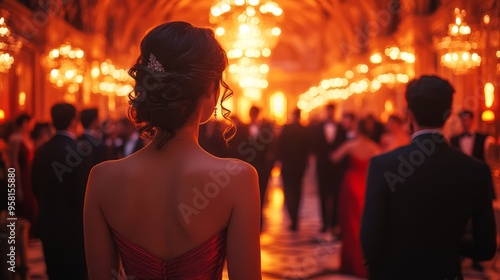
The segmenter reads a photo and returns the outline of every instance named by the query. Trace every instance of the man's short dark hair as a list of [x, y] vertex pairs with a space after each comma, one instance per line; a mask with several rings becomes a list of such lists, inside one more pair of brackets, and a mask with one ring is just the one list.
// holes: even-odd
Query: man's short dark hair
[[355, 120], [356, 119], [356, 115], [354, 113], [350, 112], [346, 112], [342, 114], [343, 118], [347, 118], [351, 120]]
[[67, 130], [71, 124], [71, 123], [76, 117], [76, 108], [72, 105], [68, 103], [58, 103], [54, 105], [53, 105], [51, 109], [51, 114], [53, 125], [54, 126], [56, 130]]
[[301, 114], [301, 110], [297, 108], [295, 109], [294, 109], [292, 113], [293, 117], [298, 118], [296, 119], [300, 119]]
[[474, 117], [474, 113], [472, 111], [468, 110], [464, 110], [460, 112], [459, 115], [460, 118], [465, 118], [467, 117], [473, 119]]
[[25, 122], [29, 122], [32, 118], [29, 114], [25, 113], [21, 113], [15, 120], [15, 123], [16, 127], [21, 127]]
[[329, 110], [335, 110], [336, 107], [334, 103], [330, 103], [325, 107]]
[[452, 101], [453, 97], [454, 89], [449, 82], [437, 76], [423, 76], [419, 78], [411, 81], [406, 88], [406, 98], [408, 105], [408, 109], [411, 110], [415, 118], [416, 123], [421, 126], [433, 128], [438, 128], [442, 127], [448, 118], [451, 112]]
[[260, 108], [256, 106], [252, 106], [249, 111], [250, 115], [258, 115], [260, 112]]
[[85, 109], [81, 111], [80, 116], [80, 121], [83, 127], [86, 129], [90, 127], [92, 123], [98, 119], [98, 111], [96, 108], [93, 108], [89, 109]]

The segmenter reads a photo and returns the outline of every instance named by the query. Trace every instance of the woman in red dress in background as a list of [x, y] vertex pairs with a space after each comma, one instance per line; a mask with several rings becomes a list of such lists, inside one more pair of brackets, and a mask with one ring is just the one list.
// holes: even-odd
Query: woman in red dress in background
[[32, 117], [27, 114], [21, 114], [15, 119], [14, 126], [14, 132], [10, 135], [9, 140], [8, 152], [11, 165], [16, 171], [16, 181], [17, 185], [16, 190], [16, 214], [28, 220], [31, 223], [30, 236], [34, 238], [34, 226], [38, 213], [37, 203], [31, 187], [31, 168], [34, 152], [34, 145], [30, 138], [31, 124]]
[[340, 191], [338, 209], [342, 243], [341, 264], [340, 273], [353, 275], [366, 278], [367, 274], [360, 242], [360, 230], [362, 213], [364, 205], [364, 201], [366, 185], [366, 178], [369, 161], [374, 156], [380, 153], [380, 148], [374, 141], [369, 138], [370, 132], [365, 120], [363, 119], [358, 122], [357, 133], [354, 139], [345, 143], [331, 155], [332, 161], [337, 162], [342, 160], [347, 157], [349, 161], [349, 166], [345, 174], [343, 184]]

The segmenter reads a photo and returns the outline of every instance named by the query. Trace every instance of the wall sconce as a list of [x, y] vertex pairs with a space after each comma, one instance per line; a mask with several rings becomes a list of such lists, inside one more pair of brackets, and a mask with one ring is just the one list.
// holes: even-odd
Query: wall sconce
[[481, 117], [482, 121], [487, 122], [493, 122], [495, 119], [495, 115], [494, 113], [491, 109], [493, 105], [495, 99], [494, 92], [494, 85], [491, 83], [486, 83], [484, 87], [484, 98], [486, 110], [482, 113]]

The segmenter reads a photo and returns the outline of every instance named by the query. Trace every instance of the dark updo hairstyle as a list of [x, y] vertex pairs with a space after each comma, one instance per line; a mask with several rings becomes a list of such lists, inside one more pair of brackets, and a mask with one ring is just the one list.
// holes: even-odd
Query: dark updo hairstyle
[[[215, 94], [210, 91], [212, 83], [215, 87], [214, 90], [219, 92], [221, 84], [224, 88], [220, 104], [225, 120], [229, 120], [230, 111], [222, 106], [223, 101], [231, 96], [232, 92], [223, 80], [222, 75], [228, 64], [226, 53], [216, 39], [212, 30], [207, 28], [199, 28], [185, 22], [170, 22], [157, 26], [144, 36], [141, 42], [140, 49], [141, 53], [136, 63], [129, 71], [130, 76], [135, 79], [135, 88], [129, 95], [129, 117], [136, 126], [141, 134], [147, 134], [158, 139], [158, 150], [170, 140], [175, 137], [175, 131], [183, 127], [191, 118], [199, 106], [200, 100], [208, 94]], [[227, 127], [224, 136], [226, 142], [234, 135], [233, 122]], [[233, 131], [231, 135], [227, 137], [227, 131]]]

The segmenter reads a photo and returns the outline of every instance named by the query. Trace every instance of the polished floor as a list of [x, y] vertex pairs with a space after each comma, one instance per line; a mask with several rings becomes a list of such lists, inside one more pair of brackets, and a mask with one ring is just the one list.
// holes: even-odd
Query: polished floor
[[[279, 279], [309, 279], [326, 280], [361, 279], [346, 275], [342, 275], [336, 272], [339, 267], [341, 242], [320, 242], [316, 239], [320, 224], [315, 181], [313, 174], [309, 169], [304, 179], [303, 199], [300, 214], [300, 227], [297, 233], [290, 232], [288, 228], [289, 222], [287, 214], [283, 206], [283, 193], [281, 189], [281, 182], [277, 172], [273, 172], [273, 176], [270, 182], [264, 215], [264, 230], [261, 237], [262, 261], [262, 275], [264, 280]], [[28, 253], [29, 279], [46, 279], [43, 255], [40, 242], [32, 240]], [[483, 263], [486, 272], [478, 272], [470, 268], [470, 261], [465, 260], [463, 264], [464, 273], [467, 280], [485, 279], [500, 280], [500, 258], [497, 263], [493, 261]], [[111, 279], [120, 279], [117, 272]], [[226, 272], [223, 278], [227, 279]], [[493, 267], [498, 266], [498, 270]]]

